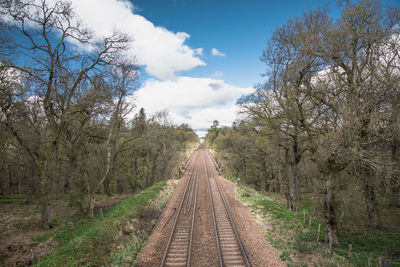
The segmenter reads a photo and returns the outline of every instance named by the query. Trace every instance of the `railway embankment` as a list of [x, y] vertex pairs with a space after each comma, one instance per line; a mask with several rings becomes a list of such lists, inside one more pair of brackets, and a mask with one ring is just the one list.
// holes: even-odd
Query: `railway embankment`
[[160, 266], [284, 266], [274, 248], [265, 240], [263, 228], [251, 215], [249, 208], [235, 199], [234, 185], [220, 175], [216, 168], [215, 162], [204, 146], [200, 146], [193, 156], [191, 161], [182, 178], [177, 185], [174, 193], [163, 212], [159, 221], [140, 256], [137, 266], [143, 267]]
[[[114, 200], [112, 205], [96, 212], [93, 218], [88, 217], [73, 213], [73, 211], [68, 212], [68, 206], [58, 203], [57, 218], [53, 228], [48, 231], [37, 231], [38, 216], [34, 211], [34, 204], [27, 204], [21, 205], [10, 199], [6, 204], [2, 205], [3, 213], [8, 221], [9, 227], [13, 226], [12, 233], [4, 232], [0, 244], [3, 266], [82, 266], [86, 265], [95, 266], [120, 266], [133, 265], [150, 234], [165, 204], [172, 194], [176, 180], [168, 180], [159, 182], [136, 195]], [[30, 205], [32, 212], [23, 209]]]

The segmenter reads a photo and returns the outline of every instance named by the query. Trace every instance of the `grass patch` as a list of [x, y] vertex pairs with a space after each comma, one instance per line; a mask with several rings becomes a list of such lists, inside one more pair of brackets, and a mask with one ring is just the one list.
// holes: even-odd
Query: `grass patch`
[[[287, 263], [288, 266], [343, 266], [348, 265], [348, 250], [349, 244], [352, 244], [352, 253], [351, 266], [376, 266], [379, 257], [383, 257], [392, 266], [400, 266], [400, 234], [399, 227], [387, 227], [383, 230], [366, 230], [363, 226], [355, 227], [358, 231], [346, 231], [342, 230], [340, 233], [340, 247], [330, 251], [324, 241], [325, 226], [324, 221], [313, 213], [312, 205], [310, 199], [312, 194], [305, 194], [298, 206], [297, 211], [289, 211], [282, 202], [276, 200], [276, 194], [269, 196], [269, 193], [263, 195], [252, 189], [241, 185], [237, 190], [239, 199], [250, 207], [253, 214], [257, 218], [261, 218], [262, 223], [267, 227], [266, 238], [274, 248], [278, 249], [281, 260]], [[318, 238], [318, 226], [320, 226], [320, 232]]]
[[0, 199], [2, 200], [5, 199], [25, 199], [26, 197], [25, 195], [21, 194], [10, 194], [8, 195], [0, 195]]
[[31, 197], [20, 194], [14, 194], [10, 195], [0, 195], [0, 204], [25, 204], [32, 200], [32, 198]]
[[103, 212], [103, 218], [99, 212], [92, 218], [86, 218], [74, 217], [69, 224], [61, 227], [54, 233], [47, 233], [43, 236], [39, 237], [37, 241], [43, 241], [47, 239], [52, 239], [59, 244], [52, 254], [39, 261], [35, 266], [63, 266], [67, 264], [69, 266], [93, 266], [108, 265], [112, 254], [114, 255], [113, 259], [117, 261], [118, 257], [115, 253], [113, 254], [113, 248], [116, 246], [118, 250], [123, 250], [131, 251], [132, 247], [138, 251], [137, 247], [143, 244], [143, 239], [147, 239], [147, 235], [139, 236], [137, 242], [131, 242], [127, 245], [115, 245], [121, 237], [122, 233], [122, 227], [128, 224], [131, 219], [138, 217], [143, 216], [143, 209], [161, 190], [166, 182], [161, 181], [133, 197], [123, 200], [121, 203], [109, 208]]

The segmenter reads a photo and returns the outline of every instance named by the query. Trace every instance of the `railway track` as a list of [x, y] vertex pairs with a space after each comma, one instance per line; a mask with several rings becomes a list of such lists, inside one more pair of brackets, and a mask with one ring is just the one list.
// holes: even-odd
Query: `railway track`
[[199, 167], [198, 160], [199, 162], [199, 153], [197, 150], [194, 166], [185, 188], [183, 196], [181, 200], [175, 220], [171, 230], [169, 239], [166, 247], [163, 256], [160, 266], [190, 266], [190, 258], [193, 234], [197, 195], [197, 187]]
[[206, 152], [206, 149], [200, 146], [189, 161], [194, 161], [190, 176], [187, 181], [185, 187], [169, 236], [168, 242], [165, 248], [160, 266], [184, 266], [189, 267], [191, 263], [191, 258], [192, 244], [195, 221], [199, 216], [196, 217], [197, 195], [199, 179], [200, 159], [201, 157], [204, 161], [206, 177], [202, 180], [206, 181], [210, 200], [210, 207], [213, 219], [213, 225], [208, 226], [214, 229], [216, 243], [202, 245], [213, 246], [218, 249], [219, 265], [228, 267], [251, 266], [240, 238], [229, 209], [222, 190], [218, 184], [216, 171], [217, 167], [216, 163], [210, 154]]
[[216, 238], [220, 266], [232, 267], [235, 266], [239, 267], [251, 266], [237, 230], [224, 195], [218, 183], [216, 171], [217, 166], [211, 155], [207, 153], [209, 158], [211, 159], [214, 164], [215, 168], [209, 166], [207, 159], [205, 159], [206, 165], [210, 200]]

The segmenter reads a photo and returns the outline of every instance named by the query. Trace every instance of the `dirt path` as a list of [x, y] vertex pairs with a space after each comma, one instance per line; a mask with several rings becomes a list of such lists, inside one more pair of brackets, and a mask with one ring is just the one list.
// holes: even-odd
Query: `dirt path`
[[[218, 181], [230, 206], [231, 212], [252, 266], [285, 266], [280, 260], [278, 254], [265, 239], [264, 235], [265, 229], [250, 215], [250, 209], [235, 199], [235, 195], [234, 184], [222, 177], [218, 177]], [[211, 160], [206, 155], [205, 150], [199, 150], [199, 160], [200, 168], [197, 201], [199, 208], [196, 215], [198, 218], [195, 223], [191, 262], [191, 266], [218, 266], [218, 258], [209, 196], [208, 192], [207, 177], [205, 166], [205, 160]], [[166, 245], [168, 241], [170, 231], [173, 225], [174, 209], [178, 207], [186, 184], [196, 160], [193, 160], [190, 165], [187, 171], [177, 185], [174, 193], [163, 212], [158, 223], [148, 241], [144, 249], [136, 266], [145, 267], [159, 266]]]

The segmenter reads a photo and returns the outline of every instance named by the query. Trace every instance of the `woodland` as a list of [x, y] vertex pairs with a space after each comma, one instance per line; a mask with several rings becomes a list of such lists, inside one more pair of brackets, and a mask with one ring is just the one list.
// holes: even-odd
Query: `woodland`
[[47, 1], [1, 1], [0, 12], [0, 149], [0, 195], [24, 195], [40, 206], [41, 226], [45, 230], [52, 227], [51, 204], [60, 199], [68, 198], [73, 207], [77, 207], [92, 218], [97, 196], [138, 192], [160, 181], [177, 175], [188, 143], [197, 141], [198, 137], [187, 124], [176, 126], [172, 124], [166, 111], [161, 111], [149, 118], [142, 107], [134, 116], [130, 115], [135, 106], [132, 94], [139, 86], [140, 69], [133, 58], [129, 58], [125, 53], [132, 41], [126, 34], [115, 31], [109, 36], [99, 40], [75, 18], [71, 2], [61, 1], [52, 4]]
[[[292, 216], [306, 203], [312, 218], [319, 218], [323, 227], [323, 239], [316, 238], [330, 249], [340, 248], [349, 235], [356, 236], [363, 230], [374, 235], [373, 242], [390, 236], [379, 249], [382, 254], [399, 264], [400, 216], [399, 192], [400, 188], [400, 8], [383, 6], [378, 0], [338, 1], [342, 14], [336, 18], [332, 16], [328, 7], [309, 9], [301, 16], [291, 19], [276, 29], [266, 43], [260, 59], [265, 65], [264, 82], [255, 86], [255, 92], [237, 99], [240, 110], [237, 121], [230, 126], [220, 126], [216, 119], [203, 140], [213, 151], [225, 177], [266, 194], [273, 194]], [[106, 228], [102, 210], [95, 205], [100, 199], [129, 194], [140, 200], [126, 201], [140, 213], [144, 212], [141, 204], [155, 196], [168, 179], [179, 177], [187, 150], [200, 140], [188, 124], [174, 125], [165, 110], [149, 116], [144, 109], [136, 106], [133, 94], [140, 86], [141, 67], [126, 52], [134, 40], [116, 29], [110, 35], [99, 39], [77, 19], [70, 1], [30, 1], [1, 0], [0, 5], [0, 205], [18, 200], [22, 206], [34, 204], [39, 216], [37, 228], [50, 233], [55, 226], [64, 227], [58, 238], [65, 238], [79, 253], [86, 244], [88, 253], [95, 253], [91, 243], [77, 242], [75, 230], [53, 218], [53, 208], [63, 200], [82, 217], [99, 219], [101, 227]], [[121, 208], [129, 221], [128, 208], [116, 207], [110, 211], [110, 229], [115, 227]], [[108, 243], [96, 240], [104, 246], [99, 254], [92, 254], [93, 261], [108, 254]], [[84, 255], [75, 265], [80, 266], [87, 260]], [[70, 255], [58, 259], [53, 262], [66, 262]], [[101, 238], [93, 229], [93, 238]], [[30, 253], [27, 244], [24, 252]], [[362, 247], [362, 239], [357, 244]]]
[[342, 15], [336, 19], [330, 16], [327, 7], [306, 11], [303, 16], [293, 18], [276, 29], [269, 40], [260, 60], [265, 64], [265, 83], [258, 85], [254, 94], [244, 96], [237, 101], [240, 106], [240, 119], [230, 127], [220, 127], [218, 121], [214, 121], [204, 141], [216, 150], [225, 175], [264, 192], [275, 192], [284, 198], [287, 209], [294, 211], [304, 198], [310, 201], [314, 212], [325, 224], [325, 242], [331, 247], [340, 247], [340, 235], [344, 229], [375, 229], [386, 230], [396, 224], [396, 220], [387, 222], [385, 214], [392, 213], [398, 219], [400, 174], [400, 34], [399, 22], [400, 10], [394, 7], [384, 7], [379, 1], [360, 1], [355, 3], [342, 1]]

